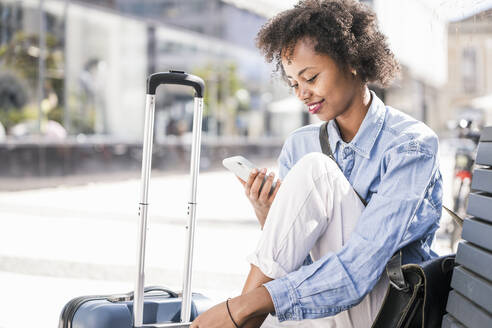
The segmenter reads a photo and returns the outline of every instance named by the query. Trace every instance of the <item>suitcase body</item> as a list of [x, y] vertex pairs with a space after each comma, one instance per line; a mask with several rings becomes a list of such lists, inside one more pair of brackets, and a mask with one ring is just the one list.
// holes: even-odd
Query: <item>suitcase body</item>
[[[60, 328], [129, 328], [133, 328], [133, 295], [130, 293], [125, 295], [104, 295], [84, 296], [75, 298], [66, 304], [62, 312], [59, 327]], [[157, 287], [146, 293], [144, 304], [143, 320], [143, 324], [151, 325], [155, 323], [179, 323], [181, 310], [182, 299], [179, 295], [160, 287]], [[211, 306], [210, 300], [202, 295], [193, 293], [191, 307], [191, 321]]]
[[[187, 74], [181, 71], [171, 71], [167, 73], [154, 73], [147, 79], [147, 91], [142, 161], [141, 188], [139, 207], [139, 219], [137, 263], [135, 291], [124, 295], [102, 295], [77, 297], [66, 304], [61, 314], [58, 328], [99, 328], [112, 327], [116, 328], [169, 327], [188, 327], [194, 318], [214, 304], [201, 294], [191, 294], [191, 280], [194, 243], [196, 206], [197, 182], [199, 168], [204, 84], [203, 80], [195, 76]], [[185, 251], [183, 290], [181, 295], [162, 287], [150, 287], [144, 288], [145, 280], [145, 255], [146, 243], [148, 203], [148, 194], [151, 168], [156, 88], [162, 84], [175, 84], [193, 87], [195, 91], [193, 126], [193, 136], [191, 152], [190, 174], [191, 178], [190, 195], [186, 210], [188, 217], [188, 223], [185, 228], [187, 232]]]

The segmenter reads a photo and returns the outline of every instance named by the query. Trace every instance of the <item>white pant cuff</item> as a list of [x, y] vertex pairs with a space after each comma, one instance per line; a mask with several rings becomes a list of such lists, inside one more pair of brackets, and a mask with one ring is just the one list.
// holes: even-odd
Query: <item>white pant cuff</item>
[[276, 262], [268, 259], [261, 258], [260, 255], [255, 252], [247, 256], [246, 260], [251, 264], [256, 266], [261, 270], [263, 274], [272, 279], [277, 279], [285, 276], [288, 272], [285, 271], [283, 267]]

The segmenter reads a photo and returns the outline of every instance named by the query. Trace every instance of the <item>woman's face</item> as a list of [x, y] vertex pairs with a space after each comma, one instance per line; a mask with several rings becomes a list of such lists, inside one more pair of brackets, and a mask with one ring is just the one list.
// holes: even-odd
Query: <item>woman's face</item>
[[287, 77], [290, 86], [301, 101], [306, 104], [310, 113], [317, 115], [320, 120], [327, 121], [333, 119], [347, 111], [353, 103], [356, 95], [361, 89], [361, 84], [359, 79], [354, 76], [350, 70], [343, 69], [328, 55], [315, 52], [314, 45], [310, 40], [305, 39], [297, 42], [293, 52], [289, 59], [284, 55], [282, 58], [282, 65]]

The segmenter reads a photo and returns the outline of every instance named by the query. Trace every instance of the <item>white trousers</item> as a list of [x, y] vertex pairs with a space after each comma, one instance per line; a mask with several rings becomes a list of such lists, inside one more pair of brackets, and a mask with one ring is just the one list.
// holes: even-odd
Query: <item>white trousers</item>
[[[315, 261], [328, 252], [338, 252], [349, 238], [363, 210], [364, 206], [336, 163], [327, 156], [320, 153], [310, 153], [301, 158], [285, 177], [270, 210], [256, 249], [248, 258], [249, 262], [259, 267], [264, 274], [273, 279], [279, 278], [299, 268], [309, 252]], [[370, 327], [378, 312], [386, 292], [388, 282], [385, 273], [373, 290], [357, 305], [332, 317], [299, 321], [288, 321], [281, 323], [274, 317], [269, 316], [262, 327], [322, 327], [361, 328]]]

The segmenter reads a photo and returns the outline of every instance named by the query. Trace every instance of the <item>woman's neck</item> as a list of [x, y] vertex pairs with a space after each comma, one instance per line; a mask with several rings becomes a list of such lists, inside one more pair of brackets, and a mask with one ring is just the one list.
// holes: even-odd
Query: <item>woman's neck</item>
[[364, 86], [359, 94], [357, 94], [353, 101], [347, 110], [342, 114], [336, 117], [336, 121], [339, 128], [342, 140], [346, 142], [350, 142], [354, 138], [358, 131], [366, 115], [371, 103], [372, 97], [370, 92], [366, 85]]

